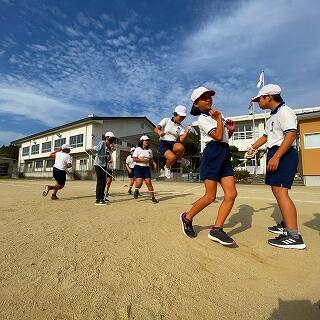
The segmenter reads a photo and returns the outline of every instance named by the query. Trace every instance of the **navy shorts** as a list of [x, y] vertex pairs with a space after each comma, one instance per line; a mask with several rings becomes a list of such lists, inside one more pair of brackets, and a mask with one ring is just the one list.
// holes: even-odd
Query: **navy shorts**
[[128, 170], [128, 177], [130, 178], [134, 178], [134, 170], [135, 169], [131, 168], [132, 169], [130, 173]]
[[170, 141], [164, 140], [160, 140], [159, 142], [158, 149], [161, 156], [164, 156], [165, 152], [169, 150], [172, 151], [173, 149], [173, 147], [176, 142], [177, 141]]
[[66, 181], [66, 171], [58, 169], [59, 168], [53, 167], [53, 177], [57, 182], [60, 186], [64, 186]]
[[106, 169], [107, 174], [106, 172], [107, 179], [108, 178], [112, 178], [113, 174], [113, 170], [111, 169]]
[[[297, 150], [292, 146], [280, 159], [278, 169], [274, 172], [266, 172], [265, 180], [265, 184], [272, 186], [276, 186], [283, 187], [290, 189], [293, 183], [294, 178], [297, 172], [298, 163], [299, 161], [298, 154]], [[275, 146], [268, 150], [267, 155], [267, 163], [277, 151], [279, 147]]]
[[137, 178], [141, 178], [145, 179], [150, 178], [151, 180], [151, 171], [149, 166], [143, 166], [135, 165], [134, 170], [134, 177]]
[[233, 168], [231, 162], [231, 155], [229, 150], [229, 146], [227, 143], [212, 141], [204, 148], [200, 168], [200, 179], [203, 180], [210, 179], [208, 180], [220, 181], [222, 177], [230, 176], [234, 176]]

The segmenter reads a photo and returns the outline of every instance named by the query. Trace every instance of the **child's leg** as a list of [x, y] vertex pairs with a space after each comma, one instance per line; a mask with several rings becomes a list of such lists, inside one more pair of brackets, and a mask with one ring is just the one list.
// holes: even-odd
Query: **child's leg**
[[187, 212], [185, 216], [186, 218], [187, 219], [191, 221], [195, 215], [196, 215], [202, 210], [214, 201], [215, 201], [217, 188], [217, 181], [211, 180], [206, 179], [205, 181], [204, 179], [205, 189], [205, 195], [196, 201], [193, 205], [191, 209]]
[[180, 160], [183, 156], [185, 151], [185, 149], [183, 145], [184, 144], [179, 143], [175, 143], [173, 147], [173, 152], [176, 156], [176, 159]]
[[111, 178], [108, 174], [107, 176], [106, 183], [106, 193], [109, 193], [109, 191], [112, 181], [112, 176]]
[[233, 176], [226, 176], [228, 177], [223, 177], [221, 180], [221, 186], [224, 192], [224, 198], [219, 208], [218, 213], [214, 226], [217, 227], [223, 227], [224, 223], [232, 208], [235, 200], [237, 196], [237, 192], [235, 184], [235, 181]]
[[170, 150], [167, 150], [164, 154], [165, 159], [166, 157], [166, 167], [169, 169], [171, 169], [172, 165], [176, 162], [177, 158], [175, 154], [175, 153]]
[[148, 190], [151, 197], [154, 197], [154, 189], [150, 178], [147, 178], [144, 180]]
[[271, 188], [274, 195], [276, 199], [283, 218], [286, 228], [292, 230], [296, 230], [298, 229], [297, 222], [297, 215], [296, 208], [288, 193], [288, 188], [273, 186]]
[[134, 198], [137, 199], [139, 195], [139, 190], [141, 187], [143, 183], [143, 178], [136, 178], [135, 181], [135, 185]]

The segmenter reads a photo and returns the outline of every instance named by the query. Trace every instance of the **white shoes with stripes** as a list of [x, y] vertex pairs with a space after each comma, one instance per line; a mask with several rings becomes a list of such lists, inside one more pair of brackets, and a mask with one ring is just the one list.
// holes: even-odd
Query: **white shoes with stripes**
[[305, 249], [306, 247], [301, 235], [299, 235], [299, 238], [296, 238], [286, 231], [283, 231], [283, 234], [280, 235], [274, 239], [267, 240], [270, 245], [282, 248], [293, 249]]

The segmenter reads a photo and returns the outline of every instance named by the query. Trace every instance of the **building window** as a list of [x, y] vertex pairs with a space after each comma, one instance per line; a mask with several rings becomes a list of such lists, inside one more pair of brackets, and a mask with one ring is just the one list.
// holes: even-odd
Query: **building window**
[[43, 160], [39, 160], [35, 161], [35, 168], [38, 169], [43, 168]]
[[236, 126], [236, 131], [235, 131], [233, 136], [234, 140], [252, 139], [253, 137], [253, 129], [252, 124], [240, 124]]
[[307, 133], [305, 134], [304, 135], [304, 147], [307, 149], [311, 149], [320, 148], [320, 133]]
[[54, 141], [54, 150], [55, 150], [59, 149], [62, 145], [66, 143], [66, 138], [60, 138], [62, 139], [58, 139]]
[[79, 167], [80, 171], [84, 171], [87, 170], [87, 159], [80, 159], [80, 163]]
[[22, 152], [22, 156], [28, 156], [29, 154], [30, 147], [23, 147]]
[[128, 143], [127, 141], [127, 146], [131, 148], [136, 148], [136, 144]]
[[42, 153], [51, 152], [51, 141], [43, 143], [42, 144]]
[[31, 155], [38, 154], [39, 154], [39, 146], [41, 145], [37, 144], [34, 144], [36, 145], [32, 145], [31, 148]]
[[74, 148], [81, 147], [83, 146], [83, 136], [85, 135], [81, 134], [78, 134], [80, 135], [71, 136], [69, 140], [69, 142], [70, 146]]
[[0, 176], [8, 176], [9, 166], [9, 164], [5, 163], [0, 163]]
[[121, 140], [118, 138], [114, 138], [114, 144], [118, 145], [122, 145], [122, 140]]
[[46, 160], [46, 170], [48, 171], [52, 171], [53, 166], [55, 162], [55, 159], [50, 159]]

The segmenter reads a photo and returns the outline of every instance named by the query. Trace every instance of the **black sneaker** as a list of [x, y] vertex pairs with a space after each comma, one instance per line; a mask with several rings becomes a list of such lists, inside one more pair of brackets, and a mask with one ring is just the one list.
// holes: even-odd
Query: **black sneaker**
[[131, 187], [128, 191], [128, 194], [131, 195], [132, 195], [132, 191]]
[[190, 238], [192, 238], [196, 237], [196, 235], [193, 229], [192, 225], [192, 221], [187, 219], [186, 218], [186, 212], [184, 212], [180, 215], [180, 219], [182, 223], [182, 230], [185, 235]]
[[300, 234], [298, 239], [297, 239], [292, 236], [289, 232], [285, 231], [283, 231], [285, 232], [274, 239], [267, 240], [269, 241], [267, 242], [271, 245], [282, 248], [291, 249], [305, 249], [306, 247], [305, 243], [304, 243], [302, 238]]
[[138, 199], [139, 193], [139, 189], [135, 189], [134, 194], [135, 195], [133, 195], [135, 199]]
[[234, 245], [235, 243], [235, 241], [224, 232], [223, 228], [217, 228], [215, 229], [211, 229], [209, 233], [208, 238], [211, 240], [216, 241], [223, 245], [227, 246]]
[[107, 205], [107, 202], [104, 200], [99, 200], [101, 201], [97, 200], [95, 203], [95, 205], [100, 206]]
[[158, 203], [159, 201], [154, 197], [151, 198], [151, 199], [153, 203]]
[[285, 226], [284, 221], [281, 221], [281, 223], [278, 223], [276, 226], [268, 227], [268, 231], [276, 234], [283, 234], [285, 230]]

